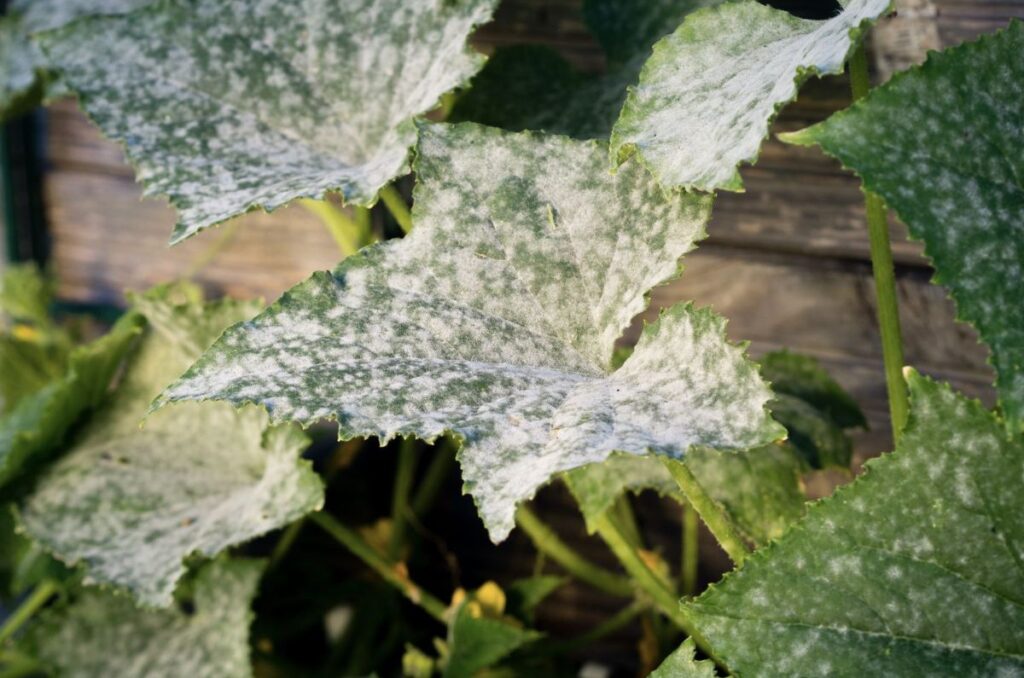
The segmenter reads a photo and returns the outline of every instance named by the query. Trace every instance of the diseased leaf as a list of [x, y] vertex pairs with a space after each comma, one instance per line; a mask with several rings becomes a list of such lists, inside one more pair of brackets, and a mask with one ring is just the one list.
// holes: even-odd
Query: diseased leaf
[[323, 505], [322, 482], [299, 456], [308, 441], [300, 431], [290, 426], [269, 427], [267, 415], [254, 406], [238, 411], [225, 404], [177, 404], [148, 418], [140, 429], [150, 401], [212, 342], [225, 326], [252, 316], [258, 305], [228, 301], [204, 305], [193, 297], [180, 306], [172, 302], [173, 289], [159, 288], [136, 300], [136, 307], [149, 323], [147, 331], [115, 393], [75, 441], [64, 458], [47, 470], [21, 508], [22, 525], [32, 537], [66, 561], [84, 561], [91, 579], [128, 588], [145, 604], [167, 606], [184, 569], [183, 558], [195, 552], [208, 556], [286, 524]]
[[180, 213], [172, 243], [253, 208], [275, 209], [298, 197], [322, 198], [329, 191], [338, 189], [349, 203], [373, 205], [379, 188], [406, 171], [408, 150], [417, 135], [411, 118], [432, 108], [442, 94], [463, 82], [479, 68], [483, 59], [466, 48], [466, 38], [476, 25], [487, 20], [497, 0], [389, 0], [385, 2], [322, 0], [316, 3], [262, 2], [255, 0], [164, 0], [128, 16], [86, 19], [40, 38], [43, 48], [104, 133], [123, 142], [148, 195], [166, 194]]
[[79, 599], [67, 606], [44, 613], [31, 627], [21, 646], [60, 675], [72, 678], [137, 678], [141, 676], [177, 676], [193, 678], [239, 678], [252, 676], [249, 654], [249, 628], [253, 616], [250, 609], [263, 567], [261, 561], [221, 559], [205, 566], [196, 575], [188, 611], [176, 607], [166, 610], [138, 609], [128, 597], [104, 590], [86, 589]]
[[649, 678], [715, 678], [716, 674], [713, 661], [705, 660], [696, 660], [696, 646], [692, 638], [687, 638], [680, 647], [675, 650], [654, 672], [650, 674]]
[[466, 490], [473, 494], [492, 539], [502, 540], [512, 528], [515, 508], [554, 474], [606, 458], [613, 450], [679, 456], [696, 443], [732, 449], [756, 446], [783, 434], [763, 410], [770, 394], [740, 350], [726, 342], [722, 320], [709, 311], [678, 305], [646, 329], [634, 354], [618, 371], [608, 374], [615, 340], [645, 303], [644, 293], [677, 272], [677, 259], [702, 236], [710, 200], [706, 197], [663, 193], [637, 165], [626, 165], [617, 175], [608, 174], [603, 145], [462, 125], [424, 127], [418, 151], [414, 231], [405, 239], [368, 248], [343, 262], [332, 274], [317, 273], [253, 321], [233, 328], [163, 396], [163, 400], [214, 399], [264, 404], [274, 419], [307, 422], [336, 417], [342, 437], [415, 435], [429, 440], [450, 430], [464, 441], [460, 457]]
[[949, 287], [961, 318], [973, 324], [991, 349], [1001, 404], [1010, 426], [1019, 431], [1024, 419], [1024, 260], [1024, 100], [1021, 83], [1024, 79], [1024, 24], [1016, 20], [1005, 31], [931, 56], [924, 65], [899, 75], [871, 93], [867, 99], [813, 127], [784, 137], [787, 142], [817, 145], [860, 175], [866, 188], [882, 196], [908, 226], [912, 236], [922, 240], [937, 272], [934, 280]]
[[115, 15], [126, 14], [145, 5], [152, 4], [155, 0], [14, 0], [9, 3], [12, 12], [20, 13], [29, 32], [34, 33], [59, 28], [85, 16]]
[[741, 163], [754, 161], [774, 115], [781, 106], [795, 98], [799, 84], [812, 75], [841, 73], [846, 58], [858, 41], [863, 26], [887, 12], [891, 0], [844, 0], [842, 13], [824, 22], [802, 19], [752, 0], [741, 0], [693, 12], [675, 32], [657, 43], [640, 76], [639, 86], [631, 90], [611, 135], [611, 153], [620, 162], [636, 151], [664, 186], [712, 190], [716, 189], [743, 190], [737, 167]]
[[583, 139], [606, 139], [625, 100], [627, 86], [634, 84], [654, 42], [677, 26], [686, 14], [701, 5], [713, 4], [718, 0], [590, 0], [583, 8], [588, 25], [606, 51], [609, 67], [607, 74], [592, 75], [579, 72], [555, 50], [541, 45], [520, 45], [499, 48], [472, 81], [470, 90], [458, 99], [448, 119], [453, 122], [472, 121], [511, 130], [544, 130]]
[[[141, 320], [136, 314], [128, 314], [119, 320], [107, 335], [89, 344], [72, 350], [67, 360], [67, 365], [60, 377], [28, 395], [22, 394], [16, 405], [0, 419], [0, 488], [20, 474], [31, 471], [61, 451], [60, 446], [70, 428], [77, 422], [83, 413], [99, 406], [106, 398], [110, 384], [124, 357], [134, 344], [140, 330]], [[5, 351], [0, 351], [0, 357], [16, 359]]]
[[869, 462], [864, 476], [808, 509], [806, 518], [768, 548], [754, 553], [740, 568], [685, 608], [716, 654], [740, 675], [910, 676], [1017, 676], [1024, 671], [1024, 521], [1024, 495], [1019, 490], [1024, 471], [1024, 445], [1020, 438], [1008, 439], [1001, 422], [979, 404], [913, 372], [909, 374], [911, 417], [895, 452]]

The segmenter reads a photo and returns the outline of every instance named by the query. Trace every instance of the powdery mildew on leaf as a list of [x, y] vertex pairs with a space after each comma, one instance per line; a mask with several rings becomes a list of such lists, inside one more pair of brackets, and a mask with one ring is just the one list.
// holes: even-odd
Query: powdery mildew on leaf
[[687, 638], [672, 654], [667, 657], [657, 669], [650, 674], [649, 678], [713, 678], [717, 676], [713, 662], [709, 660], [696, 660], [696, 646], [693, 638]]
[[253, 208], [275, 209], [298, 197], [322, 198], [327, 191], [339, 190], [348, 202], [364, 205], [375, 203], [378, 189], [406, 170], [408, 150], [417, 135], [411, 118], [432, 108], [441, 95], [471, 77], [483, 60], [464, 45], [474, 26], [487, 20], [497, 0], [306, 0], [302, 2], [263, 2], [256, 0], [164, 0], [128, 16], [85, 19], [41, 38], [44, 49], [104, 133], [123, 142], [148, 195], [165, 194], [180, 213], [172, 243]]
[[44, 69], [44, 60], [37, 46], [31, 42], [22, 18], [13, 14], [0, 18], [0, 118], [5, 118], [16, 114], [35, 103], [40, 92], [37, 88], [39, 72]]
[[937, 272], [935, 280], [949, 287], [961, 318], [973, 324], [990, 347], [1002, 406], [1010, 424], [1018, 431], [1024, 418], [1024, 259], [1024, 65], [1024, 24], [1016, 20], [1005, 31], [930, 57], [926, 64], [897, 76], [860, 103], [818, 125], [784, 138], [800, 145], [815, 143], [861, 176], [866, 187], [882, 196], [907, 224], [913, 237], [923, 240]]
[[741, 675], [915, 676], [1024, 676], [1024, 524], [1024, 496], [1019, 489], [1024, 473], [1024, 446], [1020, 438], [1008, 439], [1001, 421], [977, 403], [913, 372], [909, 374], [912, 416], [895, 452], [868, 463], [867, 473], [832, 497], [809, 507], [806, 518], [769, 547], [753, 554], [742, 567], [687, 606], [687, 613], [729, 668]]
[[614, 341], [644, 304], [645, 291], [677, 273], [677, 259], [703, 235], [710, 198], [662, 192], [643, 169], [631, 163], [614, 176], [607, 171], [605, 146], [562, 138], [508, 133], [473, 125], [425, 126], [420, 137], [414, 215], [417, 226], [407, 238], [372, 247], [342, 263], [334, 272], [314, 275], [253, 321], [233, 328], [163, 396], [163, 401], [214, 399], [263, 404], [275, 419], [307, 423], [329, 417], [338, 419], [342, 436], [414, 435], [429, 439], [451, 430], [465, 441], [460, 457], [466, 490], [473, 494], [493, 539], [502, 540], [513, 526], [514, 508], [554, 474], [605, 458], [613, 451], [681, 455], [694, 443], [743, 449], [783, 435], [763, 410], [770, 395], [753, 365], [725, 340], [722, 320], [708, 311], [679, 305], [646, 330], [633, 356], [621, 369], [609, 375]]
[[189, 613], [177, 608], [162, 610], [138, 609], [128, 597], [107, 591], [87, 588], [73, 604], [46, 613], [31, 627], [28, 636], [21, 644], [24, 650], [61, 675], [71, 678], [137, 678], [141, 676], [179, 676], [193, 678], [245, 678], [252, 675], [249, 653], [249, 629], [253, 616], [250, 609], [263, 567], [260, 561], [218, 560], [198, 571], [191, 600], [194, 610]]
[[125, 14], [151, 3], [155, 0], [15, 0], [10, 3], [11, 11], [21, 13], [27, 30], [32, 33], [59, 28], [85, 16], [98, 15], [112, 15]]
[[890, 7], [890, 0], [847, 0], [840, 15], [825, 21], [805, 20], [752, 0], [741, 0], [693, 12], [675, 32], [659, 41], [641, 73], [639, 84], [630, 92], [611, 136], [611, 152], [619, 161], [636, 151], [664, 185], [710, 190], [718, 189], [743, 190], [737, 167], [741, 163], [754, 161], [777, 109], [795, 98], [799, 84], [811, 74], [839, 73], [857, 41], [862, 25], [881, 16]]
[[651, 456], [638, 456], [634, 454], [613, 454], [607, 460], [568, 471], [563, 477], [584, 518], [588, 531], [594, 533], [598, 519], [613, 506], [617, 498], [628, 491], [638, 493], [644, 490], [652, 490], [663, 496], [674, 496], [683, 501], [678, 485], [659, 458]]
[[168, 606], [176, 583], [185, 570], [182, 560], [195, 551], [208, 556], [287, 524], [322, 505], [322, 483], [300, 455], [308, 440], [295, 426], [269, 427], [266, 413], [254, 406], [239, 411], [224, 403], [181, 403], [149, 417], [140, 429], [150, 401], [200, 354], [227, 325], [252, 316], [257, 306], [234, 302], [203, 304], [194, 300], [178, 307], [167, 300], [167, 290], [156, 290], [136, 302], [150, 326], [113, 397], [90, 422], [63, 459], [49, 468], [21, 508], [21, 524], [32, 537], [64, 560], [85, 562], [90, 579], [129, 588], [144, 604]]

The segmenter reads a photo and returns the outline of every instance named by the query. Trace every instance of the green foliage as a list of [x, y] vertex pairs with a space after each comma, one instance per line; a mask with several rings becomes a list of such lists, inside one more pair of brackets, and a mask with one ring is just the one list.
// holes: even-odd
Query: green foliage
[[21, 520], [29, 535], [67, 562], [85, 562], [91, 580], [127, 587], [148, 605], [169, 605], [176, 581], [185, 573], [184, 557], [197, 552], [212, 557], [226, 548], [282, 526], [323, 505], [322, 481], [298, 457], [308, 442], [302, 433], [288, 426], [270, 427], [265, 413], [253, 407], [238, 412], [224, 404], [182, 404], [151, 416], [139, 427], [151, 400], [214, 340], [227, 325], [252, 316], [258, 305], [229, 302], [203, 304], [193, 289], [158, 288], [136, 299], [135, 309], [146, 320], [146, 332], [113, 396], [74, 440], [62, 459], [46, 471], [21, 506]]
[[128, 597], [100, 589], [88, 589], [73, 601], [45, 613], [18, 647], [62, 676], [83, 677], [136, 678], [140, 676], [178, 676], [194, 678], [243, 678], [252, 675], [248, 638], [252, 615], [250, 608], [263, 566], [260, 561], [219, 559], [201, 569], [187, 588], [179, 593], [176, 606], [166, 610], [138, 609]]
[[865, 187], [883, 197], [907, 224], [913, 236], [922, 240], [936, 268], [936, 281], [949, 287], [961, 317], [975, 326], [992, 351], [1001, 403], [1010, 426], [1018, 431], [1024, 421], [1024, 289], [1024, 143], [1020, 134], [1024, 105], [1020, 86], [1024, 71], [1019, 55], [1024, 48], [1024, 23], [1015, 20], [1005, 31], [930, 57], [924, 66], [899, 74], [860, 103], [818, 125], [784, 138], [793, 143], [818, 145], [862, 176]]
[[742, 674], [863, 676], [976, 675], [1015, 675], [1024, 670], [1024, 573], [1022, 562], [1024, 496], [1019, 489], [1024, 472], [1024, 440], [1007, 438], [1000, 420], [981, 405], [911, 371], [911, 419], [895, 452], [869, 463], [865, 476], [810, 509], [806, 518], [774, 544], [752, 556], [744, 565], [687, 607], [689, 616], [730, 668]]
[[692, 638], [688, 639], [667, 658], [654, 672], [650, 674], [650, 678], [714, 678], [716, 675], [713, 663], [707, 660], [696, 660], [696, 647]]

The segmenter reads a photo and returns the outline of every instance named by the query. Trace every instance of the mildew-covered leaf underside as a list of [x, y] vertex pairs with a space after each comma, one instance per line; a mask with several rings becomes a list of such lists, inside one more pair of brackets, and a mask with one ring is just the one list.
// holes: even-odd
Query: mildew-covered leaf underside
[[412, 118], [432, 108], [442, 94], [468, 79], [483, 61], [464, 44], [473, 27], [487, 20], [497, 0], [306, 0], [302, 2], [260, 2], [256, 0], [165, 0], [123, 17], [89, 18], [41, 36], [41, 45], [91, 117], [106, 134], [122, 142], [148, 194], [166, 194], [180, 213], [172, 242], [254, 208], [274, 209], [297, 197], [322, 197], [326, 191], [339, 190], [350, 203], [373, 204], [379, 188], [407, 169], [408, 148], [416, 139]]
[[269, 427], [266, 412], [252, 406], [239, 411], [224, 403], [181, 403], [151, 416], [139, 427], [150, 402], [230, 324], [251, 316], [258, 306], [235, 302], [205, 304], [195, 299], [180, 305], [166, 298], [174, 290], [159, 289], [135, 300], [136, 306], [147, 320], [147, 330], [116, 391], [70, 446], [65, 456], [44, 473], [20, 509], [22, 525], [32, 538], [64, 560], [84, 562], [90, 579], [127, 588], [148, 605], [169, 605], [177, 581], [185, 571], [184, 558], [196, 552], [209, 556], [295, 520], [323, 503], [322, 483], [307, 463], [298, 458], [308, 439], [294, 426]]
[[856, 105], [811, 128], [784, 137], [792, 143], [817, 144], [861, 176], [867, 188], [883, 197], [907, 224], [913, 237], [923, 240], [936, 269], [936, 281], [949, 287], [961, 318], [973, 324], [990, 347], [1002, 407], [1011, 426], [1019, 431], [1024, 417], [1024, 159], [1024, 23], [1015, 20], [1005, 31], [930, 57], [924, 65], [897, 76]]
[[841, 73], [848, 54], [856, 44], [862, 25], [879, 17], [890, 7], [890, 0], [846, 0], [839, 15], [826, 21], [806, 20], [751, 0], [740, 0], [691, 13], [675, 32], [658, 42], [641, 73], [639, 84], [631, 91], [611, 135], [611, 153], [620, 160], [636, 151], [664, 185], [711, 190], [717, 189], [742, 190], [742, 183], [737, 168], [740, 163], [754, 161], [777, 109], [796, 97], [799, 84], [811, 73], [824, 74]]
[[809, 507], [806, 518], [688, 606], [686, 611], [719, 657], [739, 675], [916, 676], [1024, 676], [1024, 497], [1019, 488], [1024, 474], [1024, 445], [1019, 437], [1008, 441], [1002, 422], [979, 403], [910, 372], [911, 417], [895, 452], [868, 463], [866, 474], [828, 499]]
[[645, 304], [644, 293], [677, 272], [677, 260], [703, 235], [710, 198], [662, 191], [640, 166], [628, 163], [615, 175], [608, 173], [606, 146], [558, 137], [513, 134], [468, 124], [423, 127], [419, 146], [413, 232], [407, 238], [372, 247], [342, 263], [333, 273], [317, 273], [251, 322], [234, 327], [164, 395], [162, 400], [217, 399], [265, 405], [273, 418], [309, 422], [329, 417], [338, 419], [342, 436], [414, 435], [428, 439], [452, 430], [465, 441], [461, 459], [466, 489], [473, 494], [492, 537], [499, 541], [511, 530], [515, 504], [530, 497], [552, 474], [606, 458], [613, 451], [682, 455], [694, 443], [741, 450], [784, 435], [764, 411], [770, 393], [741, 351], [725, 341], [722, 320], [708, 311], [678, 305], [647, 329], [631, 359], [609, 375], [614, 341]]

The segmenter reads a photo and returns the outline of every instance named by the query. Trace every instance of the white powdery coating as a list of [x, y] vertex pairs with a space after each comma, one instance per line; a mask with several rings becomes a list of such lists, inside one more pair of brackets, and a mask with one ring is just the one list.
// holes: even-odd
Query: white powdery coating
[[464, 81], [478, 69], [483, 60], [464, 46], [471, 29], [489, 17], [496, 0], [463, 0], [440, 3], [435, 0], [306, 0], [302, 2], [271, 2], [264, 0], [164, 0], [126, 17], [91, 18], [43, 36], [43, 47], [104, 133], [123, 142], [148, 195], [166, 193], [181, 215], [172, 240], [176, 243], [202, 229], [259, 206], [270, 211], [297, 197], [322, 197], [327, 190], [340, 190], [347, 201], [367, 205], [375, 202], [378, 189], [406, 169], [408, 148], [416, 138], [411, 118], [434, 107], [440, 95]]
[[979, 404], [914, 373], [910, 374], [911, 418], [895, 452], [869, 463], [868, 471], [856, 482], [808, 509], [807, 517], [771, 546], [754, 554], [743, 567], [689, 605], [688, 613], [716, 652], [735, 671], [744, 675], [857, 676], [1024, 676], [1024, 523], [1019, 519], [1024, 512], [1024, 449], [1020, 439], [1008, 440], [999, 420]]
[[629, 95], [612, 133], [612, 155], [619, 158], [635, 149], [664, 185], [712, 190], [722, 188], [739, 191], [743, 186], [736, 167], [755, 159], [777, 108], [796, 97], [798, 83], [808, 71], [820, 74], [840, 73], [853, 44], [851, 35], [864, 21], [874, 20], [889, 8], [891, 0], [849, 0], [839, 15], [827, 21], [808, 21], [750, 0], [744, 0], [695, 12], [672, 34], [657, 43], [635, 89]]
[[[307, 463], [298, 459], [306, 437], [294, 427], [268, 428], [268, 415], [255, 406], [239, 411], [224, 403], [184, 403], [155, 414], [139, 429], [149, 402], [213, 340], [208, 328], [193, 328], [193, 337], [207, 337], [198, 351], [181, 350], [190, 344], [176, 339], [191, 326], [192, 316], [203, 315], [203, 306], [175, 313], [169, 304], [151, 298], [140, 301], [141, 310], [150, 312], [151, 328], [114, 396], [71, 447], [66, 456], [47, 470], [21, 508], [22, 525], [33, 538], [65, 560], [85, 562], [90, 580], [126, 587], [148, 605], [169, 606], [176, 583], [185, 570], [183, 559], [196, 552], [209, 556], [289, 523], [323, 504], [322, 485]], [[220, 318], [220, 327], [249, 315], [243, 305], [208, 308], [204, 319]]]
[[15, 0], [9, 4], [12, 11], [21, 13], [26, 29], [31, 33], [59, 28], [85, 16], [125, 14], [155, 1], [153, 0]]
[[197, 575], [192, 600], [194, 610], [189, 615], [176, 608], [165, 610], [140, 609], [128, 598], [108, 591], [86, 590], [67, 608], [56, 608], [44, 613], [30, 629], [25, 642], [34, 655], [62, 676], [70, 678], [136, 678], [144, 676], [203, 678], [249, 678], [252, 674], [249, 647], [249, 630], [252, 620], [251, 603], [256, 594], [262, 566], [259, 561], [219, 560], [203, 568]]
[[503, 539], [513, 525], [514, 508], [557, 472], [604, 459], [614, 450], [682, 455], [692, 443], [744, 449], [782, 435], [763, 410], [770, 394], [751, 365], [725, 340], [721, 321], [707, 312], [678, 307], [647, 333], [627, 366], [608, 377], [614, 341], [643, 304], [645, 292], [677, 271], [677, 259], [703, 235], [711, 201], [705, 196], [665, 195], [642, 169], [630, 164], [614, 176], [607, 171], [605, 148], [598, 144], [462, 125], [424, 127], [417, 164], [416, 227], [406, 239], [370, 248], [343, 263], [333, 274], [316, 274], [255, 320], [232, 329], [162, 397], [166, 400], [215, 399], [263, 404], [274, 418], [307, 422], [334, 416], [344, 435], [433, 437], [454, 430], [466, 443], [460, 459], [468, 492], [473, 493], [492, 538]]
[[35, 45], [29, 40], [22, 20], [15, 16], [0, 17], [0, 113], [17, 102], [17, 98], [27, 93], [35, 83], [37, 70], [42, 67], [42, 56]]
[[959, 317], [976, 325], [982, 339], [991, 347], [1001, 405], [1015, 430], [1024, 420], [1024, 160], [1024, 23], [1017, 21], [999, 33], [931, 56], [922, 67], [900, 74], [857, 105], [787, 139], [799, 143], [815, 143], [861, 175], [867, 187], [882, 196], [908, 226], [913, 236], [922, 240], [936, 270], [936, 281], [948, 286], [956, 302]]

